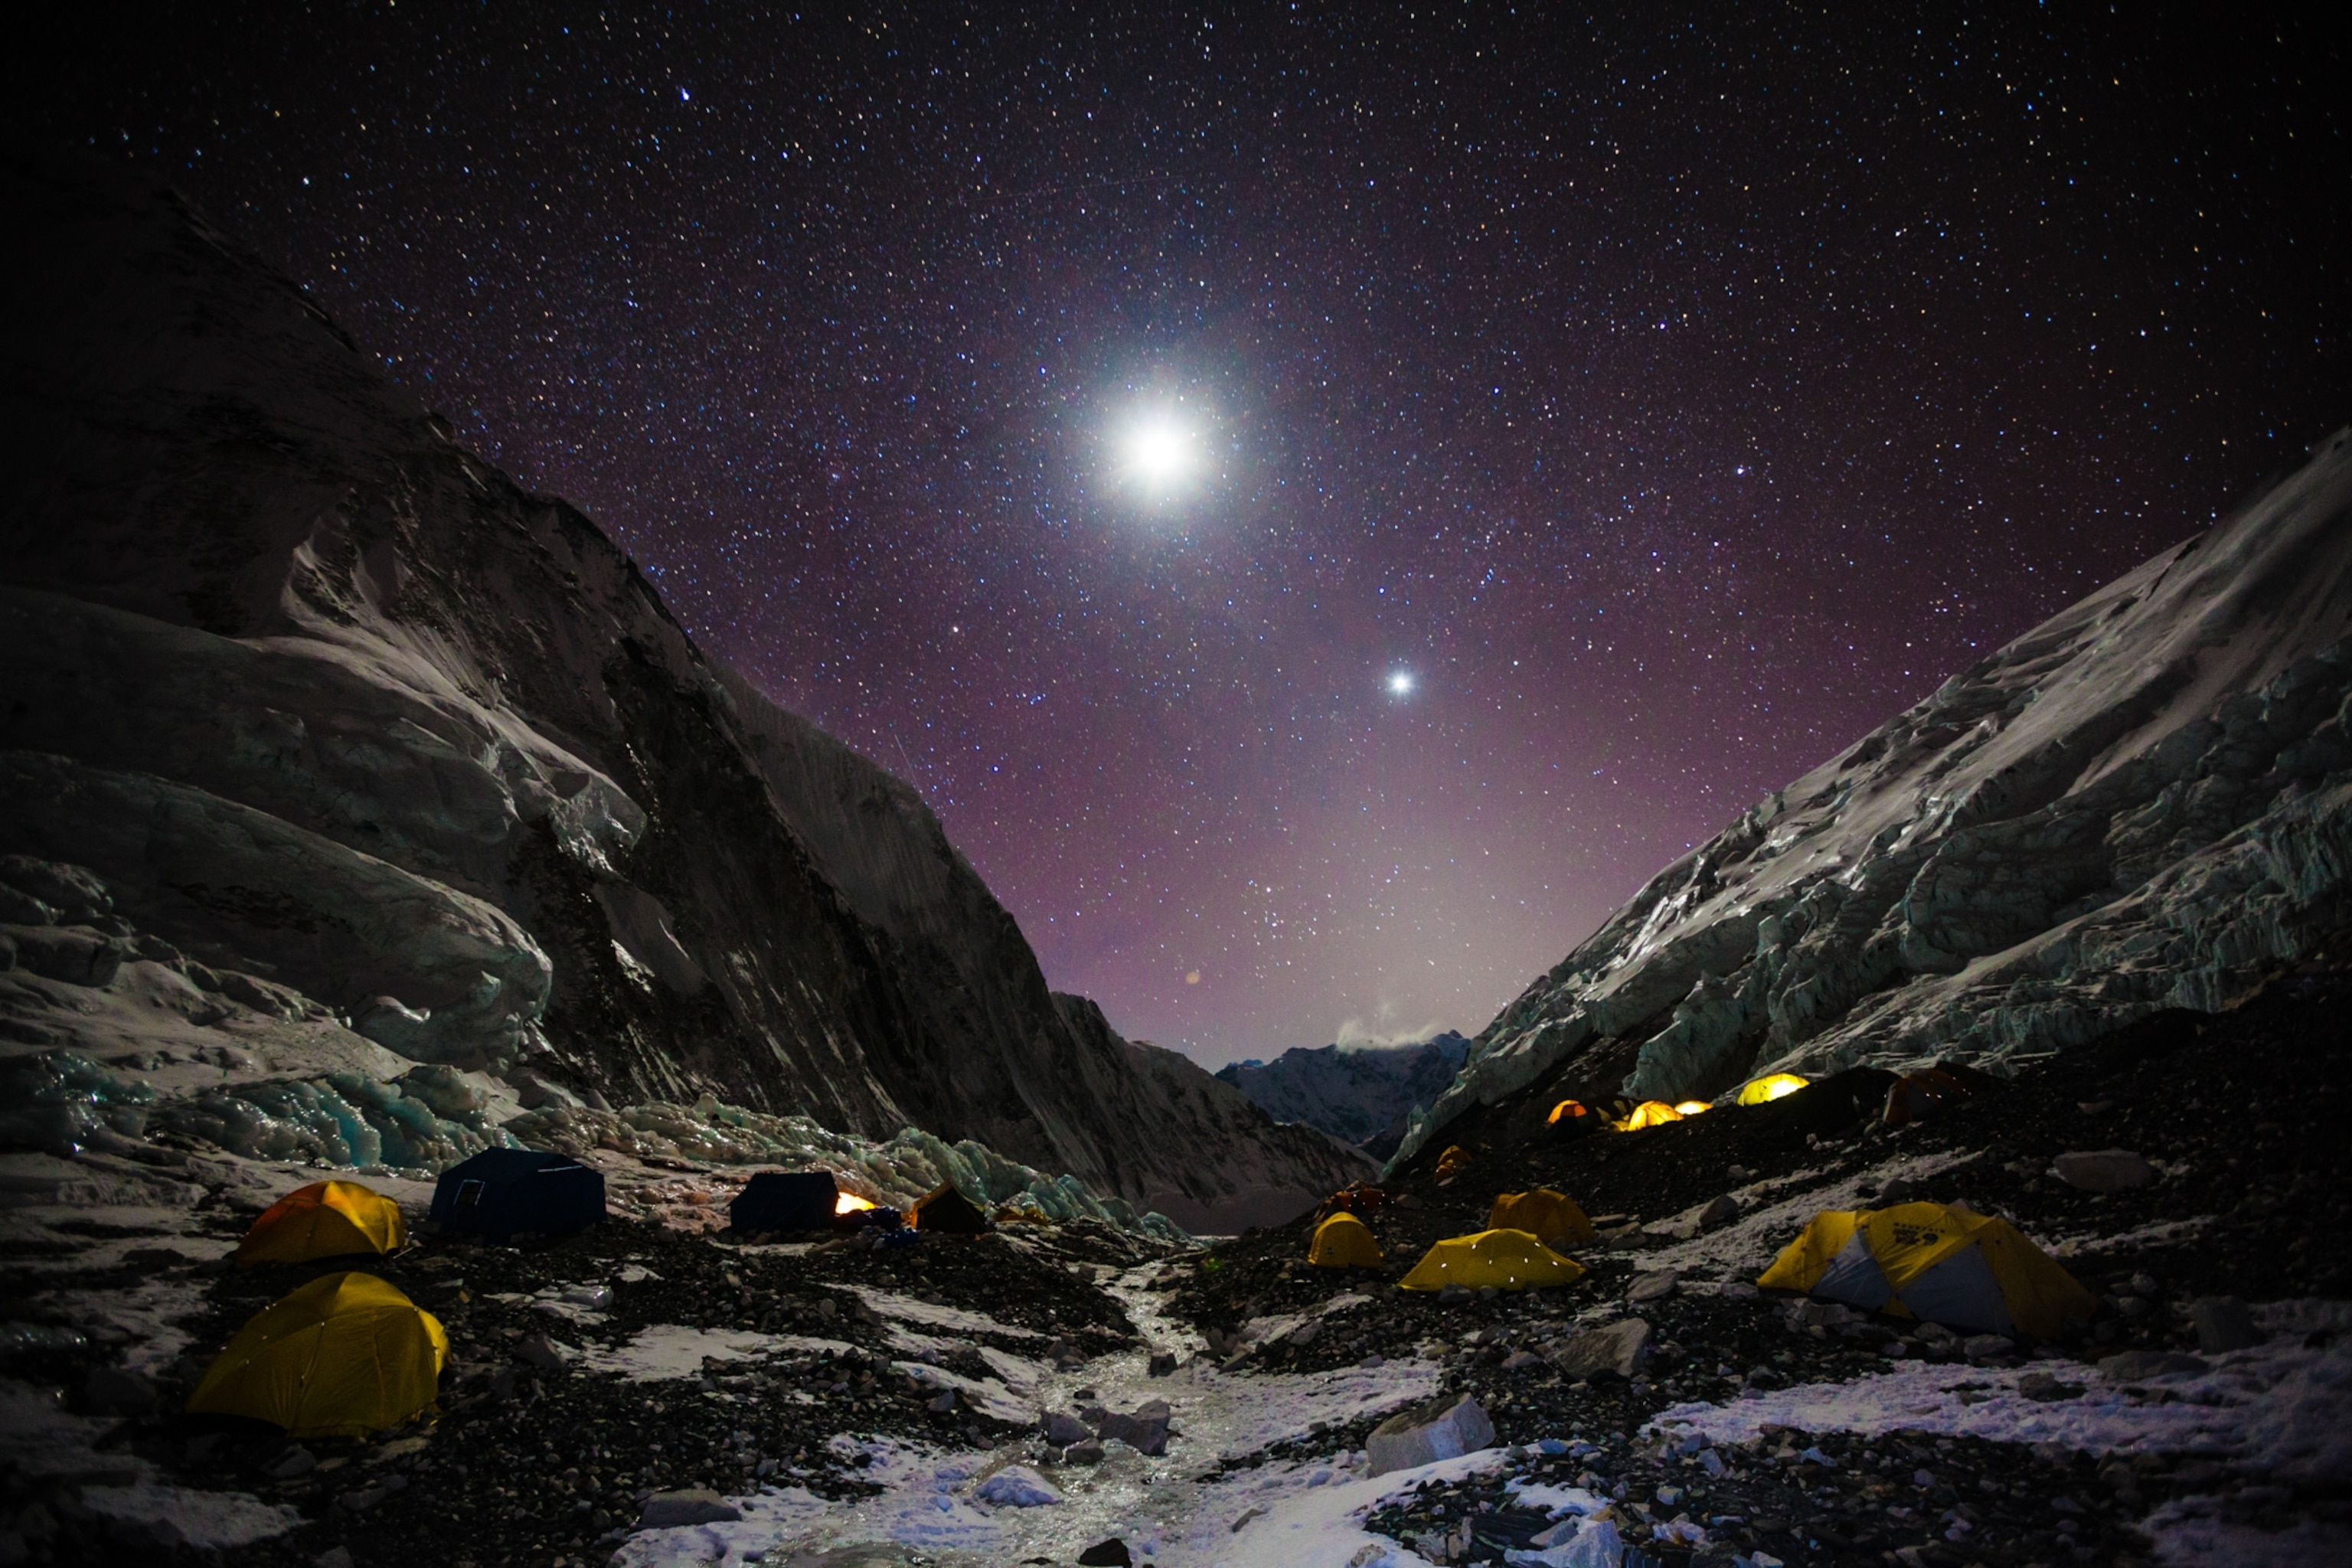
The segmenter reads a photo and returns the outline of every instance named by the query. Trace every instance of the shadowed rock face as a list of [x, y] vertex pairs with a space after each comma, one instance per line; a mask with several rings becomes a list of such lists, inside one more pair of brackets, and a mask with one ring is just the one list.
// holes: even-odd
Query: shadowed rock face
[[1671, 1099], [1717, 1094], [1753, 1071], [1910, 1066], [1940, 1055], [1987, 1063], [2077, 1043], [2168, 1006], [2212, 1011], [2242, 994], [2266, 963], [2297, 958], [2346, 917], [2352, 827], [2352, 435], [2338, 433], [2302, 469], [2213, 531], [2168, 551], [2014, 642], [1843, 754], [1755, 805], [1723, 833], [1668, 868], [1483, 1031], [1459, 1079], [1404, 1142], [1405, 1158], [1469, 1104], [1493, 1105], [1543, 1077], [1570, 1090]]
[[1302, 1188], [1328, 1173], [1263, 1118], [1220, 1121], [1214, 1149], [1170, 1147], [1163, 1081], [1138, 1071], [1123, 1041], [1068, 1026], [1021, 934], [913, 791], [704, 657], [625, 556], [576, 509], [527, 491], [453, 442], [449, 426], [390, 382], [289, 282], [235, 248], [163, 188], [114, 165], [72, 156], [19, 162], [0, 173], [10, 331], [0, 358], [8, 449], [1, 491], [0, 848], [96, 872], [125, 921], [209, 964], [268, 977], [405, 1057], [629, 1100], [719, 1098], [882, 1137], [909, 1123], [1135, 1196], [1152, 1189], [1234, 1191], [1196, 1173], [1229, 1167]]

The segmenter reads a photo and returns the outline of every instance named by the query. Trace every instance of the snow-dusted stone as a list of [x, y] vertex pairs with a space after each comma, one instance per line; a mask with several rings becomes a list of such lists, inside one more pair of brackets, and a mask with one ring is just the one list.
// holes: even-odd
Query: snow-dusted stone
[[1606, 1520], [1565, 1520], [1536, 1539], [1547, 1543], [1536, 1550], [1507, 1549], [1504, 1560], [1508, 1568], [1618, 1568], [1625, 1554], [1625, 1546], [1612, 1521]]
[[1588, 1377], [1605, 1372], [1630, 1378], [1645, 1356], [1652, 1329], [1644, 1319], [1632, 1318], [1573, 1337], [1553, 1357], [1562, 1373], [1575, 1377]]
[[1034, 1469], [1025, 1466], [1013, 1465], [985, 1479], [974, 1490], [974, 1496], [981, 1501], [1002, 1507], [1025, 1508], [1060, 1504], [1063, 1496]]
[[1639, 1305], [1664, 1299], [1677, 1291], [1679, 1277], [1672, 1269], [1647, 1272], [1635, 1280], [1627, 1291], [1626, 1300], [1630, 1304]]
[[715, 1491], [706, 1489], [688, 1489], [655, 1494], [644, 1503], [638, 1523], [641, 1529], [656, 1529], [740, 1521], [742, 1517], [740, 1510]]
[[1092, 1435], [1091, 1430], [1075, 1415], [1058, 1412], [1046, 1416], [1043, 1425], [1044, 1433], [1048, 1442], [1059, 1447], [1083, 1442]]
[[1143, 1454], [1156, 1456], [1165, 1452], [1171, 1410], [1166, 1401], [1154, 1399], [1127, 1414], [1105, 1411], [1094, 1415], [1097, 1436], [1103, 1441], [1120, 1440]]
[[2147, 1161], [2135, 1152], [2115, 1149], [2096, 1152], [2071, 1152], [2056, 1156], [2052, 1169], [2059, 1179], [2079, 1189], [2101, 1194], [2144, 1186], [2155, 1181], [2157, 1173]]
[[1496, 1436], [1491, 1422], [1475, 1399], [1466, 1394], [1442, 1396], [1393, 1415], [1374, 1429], [1368, 1442], [1369, 1475], [1376, 1476], [1491, 1447]]

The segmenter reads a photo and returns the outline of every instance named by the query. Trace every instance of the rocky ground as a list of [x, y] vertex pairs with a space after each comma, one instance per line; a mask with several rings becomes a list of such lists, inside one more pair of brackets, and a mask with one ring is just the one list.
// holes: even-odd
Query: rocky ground
[[[0, 1561], [85, 1562], [124, 1552], [253, 1563], [502, 1563], [782, 1562], [824, 1548], [877, 1563], [1066, 1562], [1112, 1538], [1137, 1562], [1476, 1563], [1536, 1552], [1564, 1510], [1595, 1514], [1654, 1562], [1948, 1564], [2326, 1562], [2352, 1542], [2348, 1270], [2339, 1250], [2352, 1144], [2336, 1128], [2347, 1051], [2345, 978], [2320, 963], [2219, 1018], [2171, 1014], [2031, 1067], [1943, 1115], [1890, 1132], [1857, 1113], [1884, 1091], [1864, 1077], [1643, 1132], [1562, 1140], [1512, 1103], [1456, 1124], [1470, 1163], [1440, 1184], [1432, 1151], [1389, 1184], [1398, 1201], [1370, 1219], [1389, 1264], [1352, 1274], [1307, 1268], [1305, 1220], [1193, 1250], [1084, 1225], [895, 1246], [738, 1244], [712, 1227], [724, 1173], [646, 1173], [666, 1200], [563, 1241], [497, 1247], [429, 1237], [376, 1268], [446, 1321], [454, 1347], [436, 1415], [366, 1443], [293, 1443], [262, 1427], [176, 1414], [177, 1400], [219, 1343], [306, 1271], [228, 1269], [222, 1261], [261, 1201], [314, 1173], [151, 1152], [0, 1172], [9, 1196]], [[1988, 1343], [1758, 1291], [1752, 1279], [1814, 1210], [1918, 1195], [2009, 1215], [2101, 1297], [2098, 1319], [2057, 1344]], [[1452, 1302], [1394, 1287], [1428, 1242], [1480, 1226], [1495, 1193], [1541, 1184], [1574, 1195], [1603, 1228], [1572, 1286]], [[1403, 1405], [1466, 1392], [1491, 1419], [1496, 1443], [1482, 1453], [1367, 1479], [1371, 1433]], [[2139, 1152], [2159, 1178], [2137, 1190], [2085, 1193], [2051, 1173], [2058, 1154], [2114, 1147]], [[706, 1522], [636, 1530], [647, 1500], [692, 1488], [725, 1500]]]

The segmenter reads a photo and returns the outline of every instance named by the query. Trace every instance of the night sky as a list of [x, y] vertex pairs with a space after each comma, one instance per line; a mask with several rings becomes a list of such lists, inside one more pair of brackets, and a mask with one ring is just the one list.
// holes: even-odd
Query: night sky
[[1332, 1040], [1475, 1028], [1667, 861], [1999, 644], [2210, 519], [2352, 414], [2344, 283], [2352, 179], [2338, 41], [2235, 6], [2230, 30], [2190, 33], [2147, 8], [1863, 6], [1535, 19], [1495, 8], [836, 6], [827, 11], [401, 5], [203, 6], [18, 44], [10, 135], [82, 142], [165, 173], [222, 226], [304, 282], [366, 347], [523, 482], [578, 501], [638, 559], [701, 645], [919, 788], [1031, 939], [1054, 985], [1098, 997], [1118, 1028], [1217, 1061]]

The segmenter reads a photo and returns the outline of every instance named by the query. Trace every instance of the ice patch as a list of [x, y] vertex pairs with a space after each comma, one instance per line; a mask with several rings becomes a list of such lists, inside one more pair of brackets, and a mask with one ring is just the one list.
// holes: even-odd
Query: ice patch
[[661, 1323], [643, 1329], [624, 1346], [589, 1346], [580, 1357], [583, 1370], [615, 1373], [635, 1384], [700, 1377], [704, 1360], [736, 1361], [766, 1357], [787, 1352], [844, 1353], [855, 1348], [845, 1342], [806, 1336], [769, 1334], [751, 1331], [702, 1329]]

